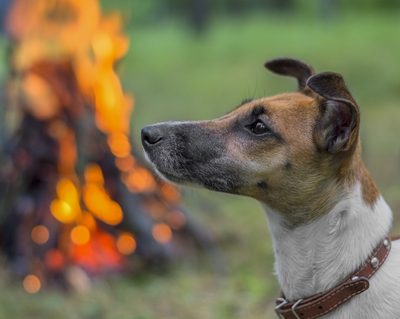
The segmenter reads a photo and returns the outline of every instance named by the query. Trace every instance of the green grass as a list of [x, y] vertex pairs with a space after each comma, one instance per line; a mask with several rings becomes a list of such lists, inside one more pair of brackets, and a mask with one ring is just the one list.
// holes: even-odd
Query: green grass
[[[185, 26], [175, 21], [146, 27], [130, 24], [129, 31], [132, 40], [130, 53], [119, 67], [125, 87], [135, 95], [136, 107], [133, 118], [133, 132], [137, 144], [140, 128], [146, 124], [163, 120], [200, 119], [219, 116], [235, 106], [245, 97], [268, 95], [295, 89], [295, 80], [278, 77], [265, 71], [262, 66], [265, 60], [279, 56], [297, 57], [309, 62], [319, 71], [333, 70], [342, 73], [362, 109], [362, 131], [365, 160], [386, 198], [398, 216], [400, 208], [400, 140], [400, 43], [398, 39], [398, 16], [344, 16], [336, 21], [325, 22], [314, 18], [252, 16], [235, 20], [226, 19], [214, 20], [209, 33], [200, 38], [194, 38], [185, 31]], [[167, 275], [142, 278], [120, 278], [96, 283], [93, 290], [85, 295], [67, 294], [56, 291], [46, 291], [34, 296], [27, 295], [5, 274], [0, 274], [0, 318], [33, 319], [37, 318], [82, 319], [133, 319], [173, 318], [192, 319], [273, 318], [273, 299], [279, 292], [272, 271], [273, 258], [265, 218], [257, 203], [249, 199], [195, 190], [186, 190], [186, 205], [201, 222], [211, 228], [223, 242], [222, 247], [227, 272], [223, 275], [215, 270], [207, 259], [200, 262], [193, 260], [181, 264]]]

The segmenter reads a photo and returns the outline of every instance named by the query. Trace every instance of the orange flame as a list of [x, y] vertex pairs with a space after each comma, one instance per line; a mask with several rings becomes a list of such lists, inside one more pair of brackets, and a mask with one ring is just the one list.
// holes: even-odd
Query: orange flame
[[94, 164], [92, 164], [85, 169], [85, 179], [86, 183], [83, 189], [83, 199], [86, 206], [98, 219], [110, 225], [117, 225], [122, 222], [123, 217], [123, 213], [121, 208], [119, 204], [111, 199], [107, 193], [103, 185], [104, 183], [104, 178], [100, 167]]
[[[150, 171], [138, 163], [132, 153], [132, 146], [130, 138], [130, 117], [134, 104], [133, 98], [125, 93], [115, 69], [116, 62], [126, 55], [129, 47], [129, 40], [122, 32], [122, 17], [118, 14], [103, 16], [97, 0], [15, 0], [7, 21], [8, 32], [18, 41], [12, 62], [14, 69], [22, 74], [21, 85], [24, 97], [29, 101], [32, 115], [40, 120], [53, 118], [60, 108], [60, 102], [45, 78], [29, 71], [30, 67], [43, 60], [56, 62], [65, 59], [71, 62], [79, 90], [88, 105], [92, 106], [98, 129], [105, 134], [108, 148], [115, 158], [115, 165], [119, 169], [122, 181], [131, 192], [153, 192], [161, 185], [158, 194], [171, 203], [180, 201], [180, 194], [175, 187], [164, 183], [159, 184]], [[101, 166], [88, 162], [84, 167], [84, 179], [80, 180], [76, 171], [78, 152], [75, 133], [67, 124], [60, 120], [49, 124], [49, 134], [57, 140], [59, 146], [58, 181], [56, 187], [56, 195], [49, 207], [53, 217], [63, 224], [70, 224], [63, 227], [65, 237], [69, 240], [70, 258], [93, 272], [102, 265], [106, 267], [113, 267], [121, 265], [121, 256], [133, 254], [136, 249], [136, 238], [131, 233], [121, 233], [115, 238], [98, 227], [97, 220], [112, 226], [120, 224], [123, 220], [123, 210], [107, 190]], [[160, 223], [153, 226], [153, 237], [159, 242], [165, 244], [172, 240], [172, 229], [178, 229], [186, 223], [185, 216], [179, 212], [173, 212], [163, 217], [164, 207], [153, 212], [157, 220], [168, 224]], [[48, 268], [57, 271], [64, 267], [68, 259], [65, 255], [65, 250], [56, 249], [46, 252], [45, 261]], [[45, 244], [49, 239], [49, 231], [44, 225], [38, 225], [32, 230], [31, 237], [36, 244]], [[39, 291], [42, 285], [38, 276], [31, 275], [24, 279], [24, 288], [31, 293]]]
[[72, 243], [73, 243], [76, 245], [83, 245], [89, 242], [91, 236], [90, 233], [89, 229], [85, 226], [81, 225], [77, 225], [79, 226], [75, 226], [71, 231], [71, 235], [70, 233]]
[[116, 245], [114, 237], [102, 231], [98, 230], [92, 234], [91, 240], [87, 243], [82, 245], [75, 245], [71, 247], [70, 255], [73, 261], [79, 264], [89, 271], [95, 273], [101, 270], [114, 269], [120, 267], [122, 261], [121, 256], [116, 249]]

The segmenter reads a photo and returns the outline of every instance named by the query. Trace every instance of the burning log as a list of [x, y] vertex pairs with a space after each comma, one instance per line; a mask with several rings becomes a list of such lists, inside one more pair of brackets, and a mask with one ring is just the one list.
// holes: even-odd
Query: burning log
[[121, 32], [121, 19], [118, 15], [102, 16], [97, 0], [41, 0], [33, 1], [15, 0], [8, 17], [7, 27], [12, 40], [10, 54], [10, 78], [7, 86], [8, 100], [7, 121], [10, 133], [3, 148], [1, 179], [3, 204], [1, 208], [1, 246], [8, 256], [14, 272], [22, 277], [25, 290], [31, 293], [37, 292], [44, 283], [56, 282], [81, 289], [74, 277], [97, 276], [125, 269], [138, 272], [141, 266], [165, 266], [179, 254], [179, 250], [198, 246], [209, 249], [213, 247], [211, 236], [194, 222], [182, 209], [180, 202], [181, 195], [175, 187], [159, 179], [134, 155], [130, 137], [130, 116], [134, 100], [125, 94], [115, 69], [115, 63], [123, 57], [128, 49], [128, 40]]

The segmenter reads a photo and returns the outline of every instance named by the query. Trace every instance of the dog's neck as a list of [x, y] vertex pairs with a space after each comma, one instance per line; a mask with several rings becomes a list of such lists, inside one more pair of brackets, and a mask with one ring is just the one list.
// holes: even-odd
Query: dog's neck
[[357, 182], [349, 190], [343, 191], [344, 195], [328, 213], [308, 223], [292, 227], [288, 226], [283, 215], [265, 206], [272, 236], [275, 256], [275, 268], [282, 291], [288, 300], [293, 300], [310, 296], [319, 292], [323, 292], [337, 284], [357, 269], [368, 257], [376, 246], [389, 232], [392, 220], [392, 212], [382, 197], [380, 196], [373, 205], [366, 204], [363, 194], [361, 182]]

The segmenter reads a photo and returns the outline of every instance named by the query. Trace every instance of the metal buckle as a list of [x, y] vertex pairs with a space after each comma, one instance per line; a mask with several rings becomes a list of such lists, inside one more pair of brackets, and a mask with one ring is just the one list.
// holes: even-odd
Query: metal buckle
[[291, 308], [291, 310], [296, 319], [301, 319], [299, 315], [297, 314], [296, 309], [299, 304], [303, 301], [303, 299], [299, 299]]
[[[286, 299], [282, 298], [278, 298], [277, 301], [281, 302], [275, 307], [275, 311], [279, 319], [285, 319], [285, 317], [280, 313], [279, 312], [280, 308], [289, 303]], [[301, 319], [299, 315], [296, 313], [296, 309], [298, 306], [303, 300], [304, 299], [299, 299], [299, 300], [295, 302], [291, 308], [291, 311], [293, 315], [294, 315], [296, 319]]]
[[275, 311], [279, 319], [285, 319], [279, 312], [280, 308], [289, 302], [286, 299], [282, 298], [278, 298], [277, 301], [281, 302], [275, 307]]

